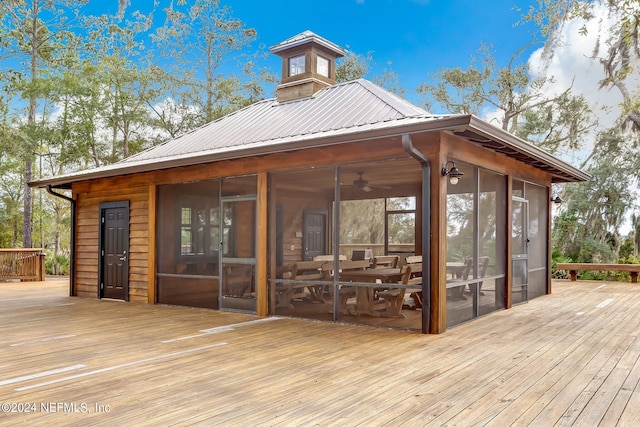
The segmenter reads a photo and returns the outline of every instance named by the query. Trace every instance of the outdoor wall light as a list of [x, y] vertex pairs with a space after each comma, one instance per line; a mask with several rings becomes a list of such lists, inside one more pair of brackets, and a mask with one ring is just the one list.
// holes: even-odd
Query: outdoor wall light
[[[455, 165], [454, 161], [448, 161], [445, 165], [441, 170], [442, 176], [449, 176], [449, 181], [452, 185], [456, 185], [459, 181], [460, 177], [461, 177], [465, 174], [459, 170]], [[447, 167], [450, 163], [452, 165], [450, 169], [447, 169]]]
[[559, 195], [555, 195], [551, 197], [551, 202], [555, 203], [556, 204], [561, 204], [563, 201], [560, 197]]

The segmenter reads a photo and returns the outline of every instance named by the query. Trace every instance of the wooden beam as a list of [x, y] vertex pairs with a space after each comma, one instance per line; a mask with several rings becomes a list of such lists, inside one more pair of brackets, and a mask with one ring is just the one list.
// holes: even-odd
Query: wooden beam
[[509, 175], [507, 179], [506, 206], [505, 237], [506, 264], [505, 275], [505, 308], [510, 309], [512, 306], [513, 271], [512, 250], [512, 213], [513, 205], [512, 201], [513, 187], [513, 177]]
[[431, 244], [431, 312], [429, 333], [438, 334], [446, 331], [446, 313], [447, 309], [446, 290], [446, 255], [447, 251], [446, 208], [447, 189], [446, 182], [441, 175], [440, 167], [447, 159], [446, 152], [441, 152], [437, 155], [430, 158], [431, 164]]
[[268, 301], [269, 303], [268, 268], [268, 243], [269, 239], [268, 224], [268, 204], [269, 200], [268, 189], [268, 173], [262, 172], [257, 175], [257, 210], [258, 212], [257, 225], [256, 272], [256, 293], [257, 297], [256, 306], [256, 314], [260, 316], [267, 316], [269, 313]]
[[546, 288], [547, 290], [547, 294], [551, 294], [552, 292], [552, 243], [551, 245], [552, 240], [551, 236], [552, 218], [551, 210], [552, 206], [552, 202], [550, 201], [552, 196], [550, 184], [547, 187], [547, 195], [546, 199], [547, 213], [547, 226], [546, 235], [547, 239], [546, 244], [546, 249], [547, 253], [546, 262], [547, 273], [546, 278], [547, 284]]
[[157, 185], [149, 185], [148, 194], [148, 260], [147, 283], [147, 302], [150, 304], [155, 304], [156, 300], [156, 284], [157, 254], [156, 246], [157, 238]]

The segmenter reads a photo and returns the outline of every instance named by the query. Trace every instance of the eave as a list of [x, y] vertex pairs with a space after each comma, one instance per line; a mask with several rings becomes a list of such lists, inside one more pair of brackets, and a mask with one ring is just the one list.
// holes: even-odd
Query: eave
[[220, 161], [285, 152], [307, 148], [315, 148], [333, 145], [360, 142], [375, 139], [427, 132], [448, 131], [473, 143], [541, 169], [551, 174], [553, 183], [585, 181], [591, 179], [589, 175], [521, 139], [514, 136], [471, 115], [454, 115], [450, 116], [431, 117], [417, 116], [347, 128], [280, 138], [243, 145], [149, 160], [123, 162], [51, 178], [29, 182], [29, 186], [43, 188], [50, 186], [54, 188], [69, 189], [74, 182], [111, 177]]

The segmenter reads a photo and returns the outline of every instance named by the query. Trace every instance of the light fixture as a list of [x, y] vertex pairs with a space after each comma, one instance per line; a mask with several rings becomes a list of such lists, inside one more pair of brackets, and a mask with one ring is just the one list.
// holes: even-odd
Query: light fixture
[[563, 201], [560, 197], [559, 195], [555, 195], [551, 197], [551, 202], [555, 203], [556, 204], [561, 204]]
[[[461, 177], [465, 174], [459, 170], [455, 165], [454, 161], [448, 161], [445, 165], [441, 170], [442, 176], [449, 176], [449, 181], [452, 185], [456, 185], [459, 181], [460, 177]], [[452, 164], [451, 169], [447, 169], [447, 165]]]

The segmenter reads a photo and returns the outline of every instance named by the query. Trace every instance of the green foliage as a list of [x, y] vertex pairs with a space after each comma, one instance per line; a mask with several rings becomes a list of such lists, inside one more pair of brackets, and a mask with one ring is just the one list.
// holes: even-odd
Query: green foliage
[[[618, 253], [619, 258], [624, 259], [628, 259], [635, 258], [636, 253], [634, 241], [636, 236], [632, 233], [624, 239], [622, 243], [619, 248]], [[626, 263], [635, 263], [633, 262], [623, 262]]]
[[562, 270], [557, 270], [556, 265], [559, 263], [568, 263], [575, 262], [574, 260], [566, 256], [562, 253], [554, 246], [552, 249], [552, 260], [551, 264], [552, 272], [552, 277], [557, 278], [565, 278], [568, 276], [567, 273]]
[[370, 200], [364, 200], [342, 201], [340, 208], [340, 243], [345, 244], [380, 244], [384, 243], [385, 199], [372, 199]]
[[[621, 255], [617, 263], [622, 264], [640, 264], [640, 258], [632, 254], [624, 256]], [[616, 280], [619, 281], [629, 282], [631, 279], [630, 272], [616, 272], [614, 275]]]
[[372, 53], [370, 52], [366, 55], [361, 55], [348, 51], [344, 58], [340, 60], [336, 67], [335, 73], [337, 82], [346, 82], [356, 80], [365, 76], [368, 72], [373, 59]]
[[501, 115], [500, 124], [502, 128], [553, 153], [561, 148], [577, 149], [581, 147], [584, 135], [593, 126], [594, 120], [585, 98], [572, 96], [569, 88], [559, 95], [551, 96], [545, 95], [545, 86], [553, 82], [553, 77], [532, 78], [526, 63], [517, 63], [518, 58], [529, 46], [523, 48], [514, 53], [508, 65], [501, 68], [497, 65], [491, 47], [482, 45], [479, 58], [472, 58], [468, 68], [443, 69], [431, 76], [435, 83], [423, 83], [417, 91], [427, 97], [426, 105], [429, 110], [436, 105], [443, 107], [446, 112], [479, 115], [486, 109], [498, 110]]
[[56, 255], [50, 254], [45, 255], [45, 270], [47, 275], [61, 275], [65, 276], [70, 274], [70, 259], [69, 255], [65, 254]]
[[[90, 16], [81, 12], [86, 0], [43, 0], [39, 2], [5, 1], [0, 3], [0, 178], [0, 245], [7, 247], [36, 244], [51, 248], [54, 258], [68, 250], [69, 202], [25, 190], [25, 183], [30, 180], [113, 163], [165, 140], [185, 133], [205, 123], [258, 100], [264, 96], [263, 82], [274, 82], [271, 75], [255, 67], [254, 62], [262, 53], [249, 54], [250, 43], [256, 40], [256, 32], [231, 15], [230, 10], [214, 0], [177, 1], [164, 8], [154, 8], [148, 14], [127, 10], [127, 2], [121, 2], [118, 15]], [[238, 73], [232, 76], [222, 75], [221, 66], [231, 61], [236, 61]], [[152, 29], [152, 22], [165, 23]]]

